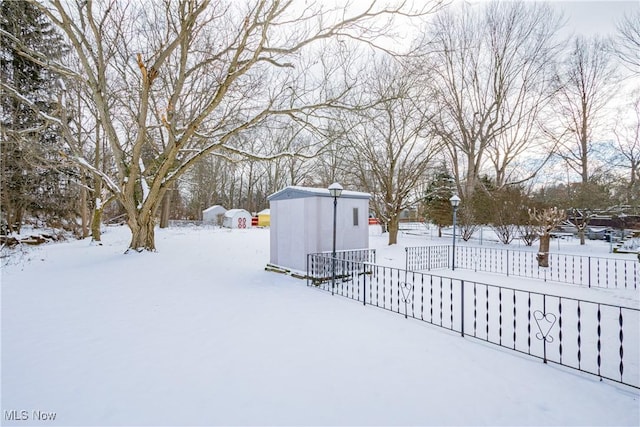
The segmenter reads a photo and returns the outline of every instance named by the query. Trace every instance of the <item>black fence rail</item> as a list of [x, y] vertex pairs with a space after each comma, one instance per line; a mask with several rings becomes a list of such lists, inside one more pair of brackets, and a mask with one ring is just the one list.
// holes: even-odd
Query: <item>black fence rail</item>
[[355, 264], [362, 263], [376, 264], [376, 253], [375, 249], [359, 249], [357, 250], [344, 250], [336, 251], [336, 259], [332, 258], [332, 253], [330, 251], [308, 255], [307, 260], [307, 278], [315, 283], [319, 283], [347, 277], [351, 274], [351, 269]]
[[410, 247], [405, 247], [405, 269], [413, 271], [428, 270], [440, 268], [447, 268], [451, 265], [450, 258], [450, 246], [446, 245], [432, 246]]
[[[546, 363], [554, 363], [640, 389], [640, 309], [618, 306], [515, 289], [499, 286], [382, 266], [370, 263], [331, 258], [331, 254], [309, 254], [308, 259], [307, 284], [345, 297], [435, 325], [455, 332], [541, 359]], [[335, 275], [331, 274], [332, 261], [336, 262]]]
[[[469, 246], [456, 246], [455, 263], [456, 268], [495, 273], [521, 277], [532, 278], [563, 283], [605, 288], [626, 288], [637, 289], [640, 281], [640, 262], [632, 260], [549, 253], [549, 267], [538, 267], [537, 253], [533, 252]], [[451, 246], [406, 247], [406, 269], [418, 271], [439, 268], [445, 268], [451, 266], [453, 256]], [[446, 248], [448, 264], [444, 266], [443, 257], [444, 248]], [[434, 256], [434, 251], [439, 255]]]

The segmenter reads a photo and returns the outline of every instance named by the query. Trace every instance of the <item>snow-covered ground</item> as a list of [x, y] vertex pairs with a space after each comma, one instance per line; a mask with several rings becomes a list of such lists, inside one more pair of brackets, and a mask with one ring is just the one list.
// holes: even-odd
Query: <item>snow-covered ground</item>
[[[104, 236], [104, 246], [92, 246], [87, 239], [35, 247], [2, 268], [2, 425], [635, 425], [640, 425], [639, 391], [482, 343], [402, 316], [362, 305], [308, 286], [304, 281], [263, 270], [269, 259], [268, 229], [232, 230], [197, 228], [156, 230], [158, 253], [123, 254], [130, 236], [125, 227], [108, 227]], [[386, 247], [386, 235], [371, 235], [371, 247], [377, 248], [379, 263], [402, 266], [404, 262], [404, 247], [435, 243], [434, 236], [401, 234], [399, 245]], [[588, 241], [588, 252], [607, 255], [608, 243]], [[560, 243], [560, 249], [572, 252], [586, 250], [572, 241]], [[637, 306], [637, 292], [621, 297]], [[577, 286], [557, 286], [577, 292]], [[38, 420], [44, 413], [55, 420]], [[615, 290], [601, 290], [608, 296]]]

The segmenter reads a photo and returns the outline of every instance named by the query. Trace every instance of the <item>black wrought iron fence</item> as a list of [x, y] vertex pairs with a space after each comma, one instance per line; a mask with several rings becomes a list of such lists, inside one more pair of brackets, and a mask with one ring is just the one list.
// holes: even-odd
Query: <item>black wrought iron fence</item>
[[[336, 251], [336, 258], [332, 259], [332, 252], [325, 252], [307, 255], [307, 278], [315, 283], [319, 283], [332, 280], [336, 278], [340, 279], [349, 275], [354, 263], [368, 263], [375, 264], [376, 260], [376, 253], [375, 249], [360, 249], [356, 250], [344, 250]], [[308, 274], [313, 271], [312, 277]]]
[[[640, 262], [633, 260], [552, 253], [549, 254], [549, 267], [538, 267], [537, 253], [533, 252], [469, 246], [457, 246], [455, 255], [456, 263], [456, 268], [495, 273], [521, 277], [534, 278], [548, 281], [604, 288], [628, 288], [637, 289], [640, 281]], [[428, 270], [436, 268], [445, 268], [450, 265], [451, 251], [451, 246], [406, 247], [406, 269], [411, 270]], [[444, 254], [445, 248], [447, 253], [447, 266], [443, 263], [444, 255], [434, 256], [434, 253]]]
[[335, 277], [331, 274], [332, 254], [309, 254], [307, 266], [307, 284], [345, 297], [435, 325], [471, 337], [554, 363], [634, 387], [640, 389], [640, 309], [557, 296], [382, 266], [371, 263], [336, 259]]
[[450, 260], [450, 246], [446, 245], [433, 246], [411, 247], [405, 248], [405, 269], [413, 271], [428, 270], [440, 268], [447, 268], [451, 265]]

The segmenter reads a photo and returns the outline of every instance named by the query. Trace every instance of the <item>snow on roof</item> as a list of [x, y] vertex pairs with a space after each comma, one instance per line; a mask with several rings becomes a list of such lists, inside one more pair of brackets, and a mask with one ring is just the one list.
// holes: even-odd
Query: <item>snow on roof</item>
[[268, 209], [261, 210], [263, 211], [258, 212], [258, 215], [270, 215], [270, 209], [266, 208]]
[[214, 205], [210, 207], [204, 210], [203, 209], [203, 213], [214, 211], [222, 210], [227, 211], [225, 210], [227, 209], [220, 205]]
[[[272, 201], [301, 198], [312, 197], [331, 197], [328, 188], [322, 188], [306, 187], [296, 186], [289, 186], [269, 196], [267, 200]], [[343, 198], [366, 199], [370, 199], [371, 195], [367, 193], [347, 190], [343, 190], [340, 197]]]
[[224, 215], [226, 217], [232, 217], [239, 213], [245, 213], [250, 216], [250, 213], [244, 209], [229, 209], [231, 210], [227, 210]]

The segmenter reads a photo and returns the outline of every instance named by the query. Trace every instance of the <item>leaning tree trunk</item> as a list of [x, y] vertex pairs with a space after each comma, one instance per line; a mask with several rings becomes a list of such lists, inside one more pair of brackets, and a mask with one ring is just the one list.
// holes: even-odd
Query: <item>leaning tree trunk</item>
[[540, 236], [540, 241], [539, 250], [537, 255], [538, 267], [549, 267], [549, 260], [550, 238], [550, 234], [546, 232]]

